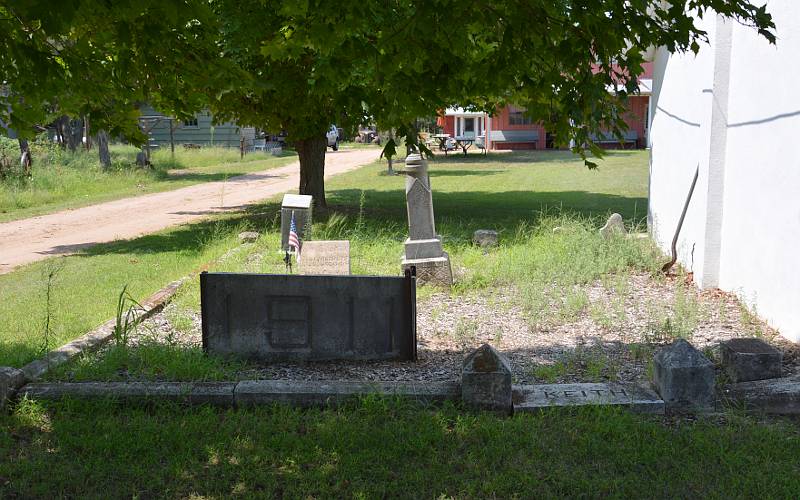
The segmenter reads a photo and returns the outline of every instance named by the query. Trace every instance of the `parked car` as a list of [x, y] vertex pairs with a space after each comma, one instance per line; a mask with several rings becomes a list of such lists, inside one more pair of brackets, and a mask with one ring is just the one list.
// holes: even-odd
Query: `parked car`
[[335, 125], [331, 125], [329, 129], [326, 134], [327, 140], [327, 146], [332, 148], [334, 151], [338, 151], [339, 135], [339, 130]]

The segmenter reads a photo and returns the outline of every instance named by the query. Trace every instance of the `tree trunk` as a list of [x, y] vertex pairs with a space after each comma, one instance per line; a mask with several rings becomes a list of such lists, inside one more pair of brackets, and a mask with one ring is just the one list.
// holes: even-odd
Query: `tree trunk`
[[31, 173], [32, 159], [28, 141], [24, 139], [18, 139], [18, 142], [20, 150], [20, 164], [24, 171], [26, 176], [30, 177]]
[[69, 118], [64, 115], [57, 119], [55, 124], [56, 128], [56, 132], [57, 140], [62, 150], [65, 150], [67, 145], [67, 125]]
[[68, 146], [70, 151], [74, 153], [82, 143], [83, 129], [82, 123], [79, 119], [74, 121], [78, 123], [73, 123], [73, 120], [69, 120], [68, 123], [69, 136], [68, 137]]
[[326, 208], [324, 180], [325, 155], [327, 147], [327, 137], [321, 136], [300, 140], [295, 143], [299, 157], [300, 167], [300, 184], [299, 188], [300, 194], [309, 195], [313, 196], [313, 201], [315, 208]]
[[[393, 156], [388, 156], [387, 154], [388, 172], [389, 175], [394, 175], [395, 173], [393, 169]], [[394, 141], [394, 129], [390, 129], [389, 134], [389, 141]]]
[[92, 142], [90, 132], [90, 124], [88, 115], [84, 116], [83, 123], [84, 124], [83, 131], [83, 136], [85, 141], [84, 146], [85, 150], [88, 151], [92, 148]]
[[108, 147], [108, 136], [106, 130], [99, 130], [97, 134], [97, 138], [99, 157], [101, 165], [103, 169], [107, 169], [111, 167], [111, 162], [110, 155]]

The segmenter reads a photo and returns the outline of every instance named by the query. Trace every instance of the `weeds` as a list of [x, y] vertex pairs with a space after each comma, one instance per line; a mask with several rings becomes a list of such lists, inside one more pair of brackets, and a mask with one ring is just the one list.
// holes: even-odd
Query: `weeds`
[[118, 297], [116, 310], [115, 323], [113, 331], [113, 337], [115, 344], [119, 347], [125, 347], [128, 345], [129, 335], [138, 322], [141, 313], [144, 309], [139, 302], [134, 299], [128, 291], [127, 283], [123, 288]]
[[459, 318], [456, 324], [454, 335], [458, 343], [463, 347], [469, 347], [474, 345], [477, 339], [478, 331], [478, 323], [472, 319]]
[[55, 283], [57, 277], [64, 267], [64, 259], [58, 259], [54, 261], [49, 261], [43, 269], [45, 284], [45, 316], [43, 328], [43, 342], [40, 349], [40, 353], [46, 353], [50, 351], [51, 347], [52, 338], [53, 294]]

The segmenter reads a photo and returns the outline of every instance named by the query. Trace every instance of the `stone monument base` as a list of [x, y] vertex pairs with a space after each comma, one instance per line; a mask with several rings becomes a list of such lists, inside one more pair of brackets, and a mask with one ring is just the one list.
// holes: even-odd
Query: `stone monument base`
[[417, 284], [423, 284], [427, 283], [441, 285], [452, 286], [453, 282], [452, 272], [448, 254], [444, 251], [442, 257], [415, 259], [409, 259], [403, 258], [401, 266], [404, 272], [414, 266], [416, 268]]

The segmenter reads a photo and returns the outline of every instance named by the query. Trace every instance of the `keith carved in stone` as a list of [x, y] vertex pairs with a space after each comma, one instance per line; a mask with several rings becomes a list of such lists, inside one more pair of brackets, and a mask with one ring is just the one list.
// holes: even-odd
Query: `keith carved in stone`
[[642, 386], [630, 384], [626, 385], [614, 383], [580, 383], [578, 384], [548, 384], [520, 386], [514, 386], [514, 404], [515, 411], [535, 411], [548, 407], [580, 406], [587, 405], [620, 405], [628, 407], [634, 411], [645, 413], [664, 413], [664, 402], [650, 389]]

